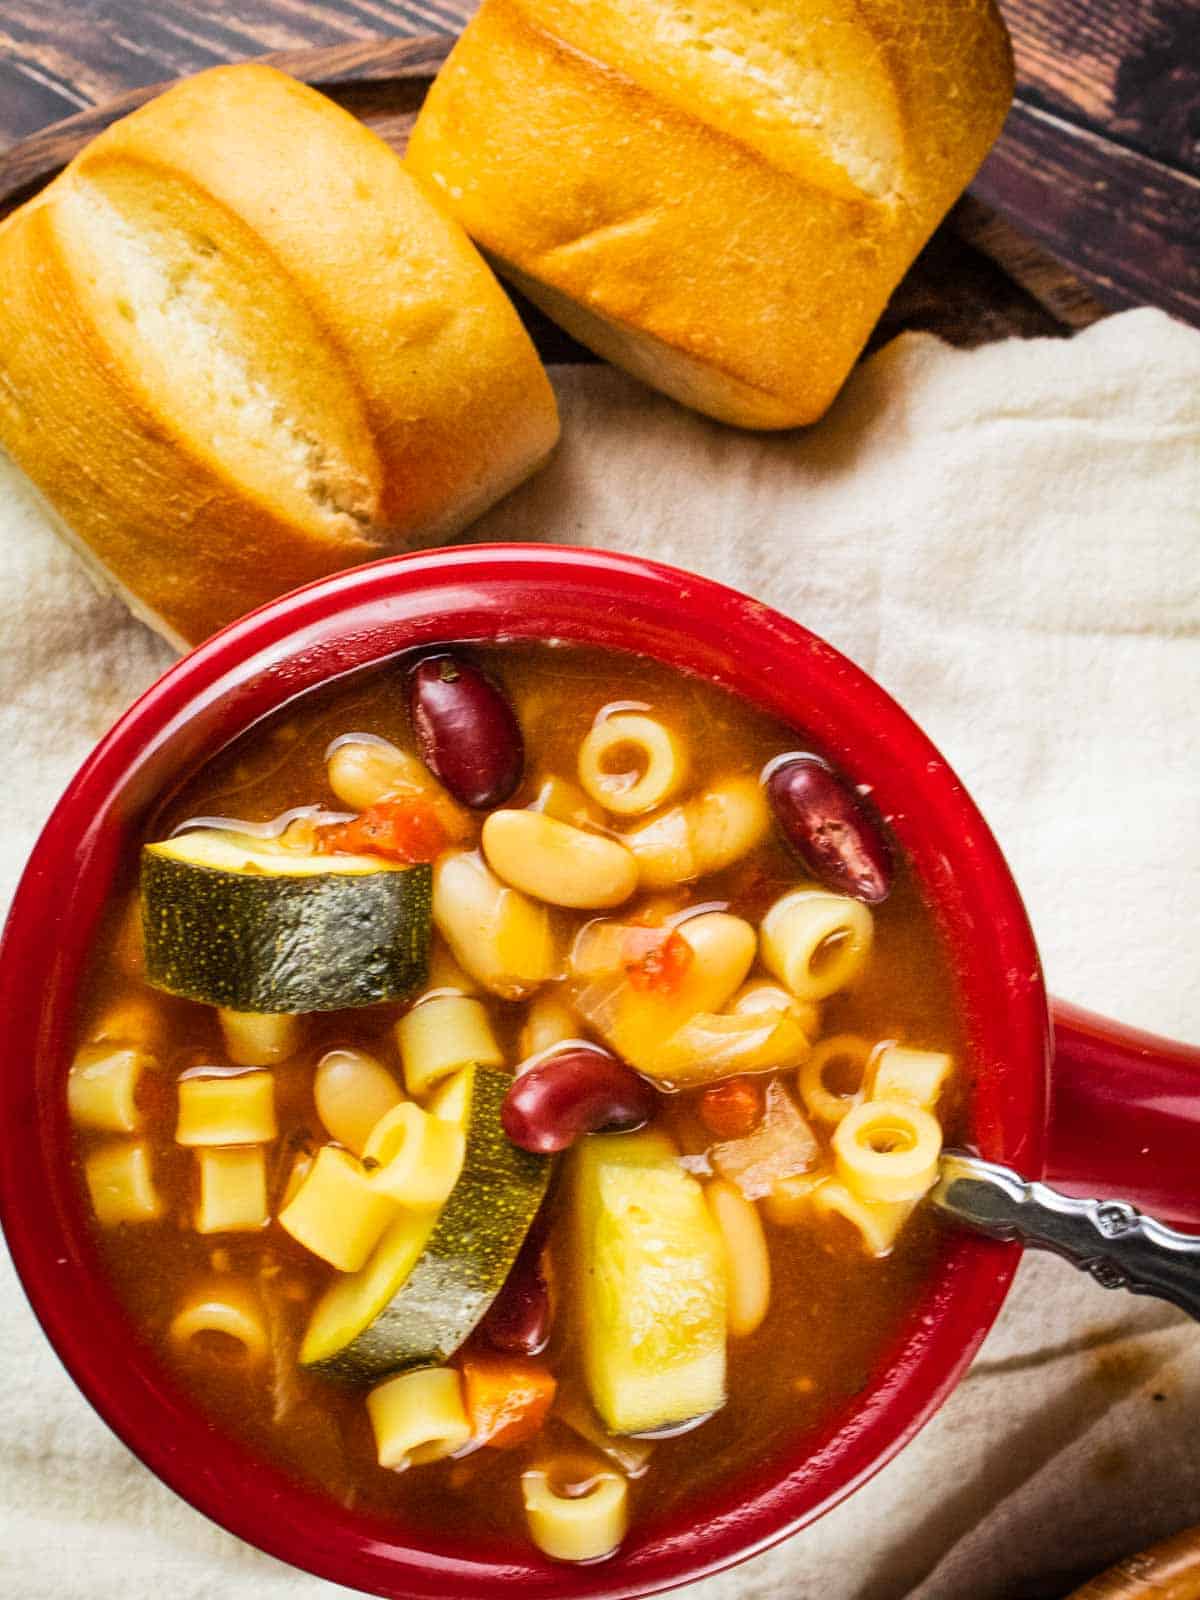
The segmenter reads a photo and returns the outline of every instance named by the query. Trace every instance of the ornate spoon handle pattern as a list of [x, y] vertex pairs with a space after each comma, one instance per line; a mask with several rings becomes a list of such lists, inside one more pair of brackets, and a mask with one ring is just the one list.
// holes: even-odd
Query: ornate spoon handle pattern
[[940, 1179], [931, 1196], [943, 1214], [993, 1238], [1018, 1241], [1027, 1246], [1052, 1251], [1091, 1275], [1102, 1287], [1165, 1299], [1200, 1321], [1200, 1236], [1175, 1231], [1122, 1200], [1070, 1198], [1037, 1181], [1027, 1181], [1015, 1172], [960, 1151], [944, 1152]]

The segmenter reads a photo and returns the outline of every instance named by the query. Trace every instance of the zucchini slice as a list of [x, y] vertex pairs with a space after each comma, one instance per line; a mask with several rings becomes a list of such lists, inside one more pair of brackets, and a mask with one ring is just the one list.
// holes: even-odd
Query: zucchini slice
[[712, 1411], [724, 1402], [726, 1357], [726, 1279], [722, 1243], [698, 1182], [679, 1165], [677, 1148], [665, 1134], [651, 1130], [626, 1135], [600, 1134], [584, 1138], [572, 1153], [577, 1326], [582, 1345], [585, 1377], [595, 1410], [612, 1433], [647, 1433]]
[[340, 1277], [316, 1305], [300, 1350], [300, 1363], [356, 1379], [370, 1379], [407, 1367], [445, 1361], [466, 1339], [500, 1290], [545, 1194], [552, 1162], [517, 1148], [504, 1136], [499, 1111], [511, 1079], [506, 1073], [480, 1066], [462, 1069], [466, 1139], [463, 1173], [439, 1215], [404, 1214], [392, 1225], [360, 1272]]
[[402, 866], [366, 855], [310, 855], [279, 842], [219, 829], [200, 829], [142, 848], [141, 895], [147, 973], [150, 983], [173, 994], [242, 1012], [295, 1013], [342, 1009], [405, 998], [425, 980], [430, 932], [431, 871], [428, 865]]

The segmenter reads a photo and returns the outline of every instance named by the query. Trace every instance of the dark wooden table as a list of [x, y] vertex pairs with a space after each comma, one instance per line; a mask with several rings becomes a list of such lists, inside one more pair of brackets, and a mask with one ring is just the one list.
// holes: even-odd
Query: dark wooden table
[[[1019, 75], [1018, 97], [1005, 134], [974, 185], [974, 192], [1066, 263], [1107, 305], [1158, 304], [1200, 325], [1200, 0], [1000, 0], [1014, 39]], [[243, 0], [234, 6], [218, 0], [0, 0], [0, 149], [55, 121], [140, 85], [153, 84], [212, 64], [272, 51], [392, 35], [456, 31], [474, 8], [474, 0]]]

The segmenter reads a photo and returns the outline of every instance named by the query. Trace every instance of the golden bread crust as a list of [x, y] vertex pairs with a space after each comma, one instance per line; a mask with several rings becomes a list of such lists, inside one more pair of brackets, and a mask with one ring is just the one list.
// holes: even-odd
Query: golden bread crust
[[[840, 7], [808, 0], [768, 16], [735, 0], [707, 0], [677, 13], [673, 0], [485, 0], [431, 88], [405, 160], [504, 269], [541, 288], [543, 303], [574, 303], [573, 332], [659, 387], [714, 415], [752, 427], [783, 427], [815, 420], [834, 397], [900, 277], [986, 153], [1012, 97], [1007, 37], [990, 0], [848, 0]], [[786, 26], [798, 19], [813, 28], [835, 12], [837, 48], [813, 68], [800, 44], [787, 44]], [[685, 38], [662, 21], [686, 16]]]
[[422, 192], [383, 143], [324, 97], [265, 67], [219, 68], [179, 85], [99, 136], [49, 188], [0, 227], [0, 441], [120, 588], [130, 591], [172, 637], [193, 641], [286, 589], [364, 559], [435, 540], [456, 531], [541, 463], [558, 436], [556, 408], [546, 375], [508, 300], [460, 228]]

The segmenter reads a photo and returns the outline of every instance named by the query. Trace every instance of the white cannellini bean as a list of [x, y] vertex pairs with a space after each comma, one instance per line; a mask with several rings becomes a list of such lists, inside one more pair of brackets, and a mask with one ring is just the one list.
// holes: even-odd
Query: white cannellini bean
[[417, 756], [375, 736], [337, 740], [329, 751], [326, 763], [329, 784], [337, 798], [351, 810], [361, 812], [387, 798], [420, 797], [433, 805], [439, 819], [451, 837], [461, 837], [464, 831], [464, 813]]
[[323, 1056], [315, 1071], [313, 1091], [317, 1113], [330, 1136], [357, 1156], [361, 1156], [373, 1129], [383, 1117], [403, 1100], [404, 1096], [394, 1077], [375, 1057], [357, 1049], [334, 1049]]
[[434, 923], [462, 968], [489, 991], [507, 999], [522, 999], [554, 974], [555, 954], [548, 908], [500, 881], [477, 851], [445, 851], [434, 866], [432, 907]]
[[819, 1037], [821, 1014], [819, 1005], [815, 1002], [800, 1001], [780, 984], [769, 980], [757, 979], [744, 984], [729, 1004], [729, 1011], [739, 1015], [754, 1014], [782, 1009], [788, 1012], [796, 1021], [810, 1041]]
[[557, 1045], [580, 1037], [581, 1025], [572, 1008], [552, 990], [539, 992], [529, 1003], [520, 1039], [520, 1050], [522, 1061], [550, 1049]]
[[701, 875], [721, 870], [745, 855], [756, 846], [770, 826], [769, 806], [757, 777], [742, 775], [727, 778], [713, 786], [689, 807], [693, 849]]
[[770, 825], [770, 811], [757, 779], [747, 776], [734, 776], [718, 782], [702, 794], [684, 804], [671, 807], [623, 835], [625, 843], [637, 858], [642, 886], [653, 890], [691, 881], [731, 865], [754, 848]]
[[764, 1319], [769, 1306], [771, 1289], [770, 1262], [760, 1217], [754, 1203], [745, 1198], [735, 1185], [723, 1179], [717, 1179], [705, 1185], [705, 1200], [721, 1234], [725, 1252], [727, 1281], [727, 1326], [732, 1337], [743, 1337], [755, 1331]]
[[677, 931], [692, 948], [693, 958], [676, 993], [691, 1010], [721, 1011], [746, 977], [755, 955], [755, 933], [751, 924], [732, 914], [714, 911], [691, 917], [679, 924]]
[[585, 831], [540, 812], [505, 808], [488, 815], [482, 830], [482, 846], [490, 868], [505, 882], [544, 902], [573, 909], [607, 909], [623, 903], [638, 885], [638, 866], [631, 852], [618, 841]]

